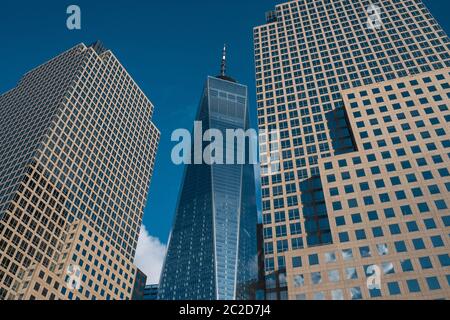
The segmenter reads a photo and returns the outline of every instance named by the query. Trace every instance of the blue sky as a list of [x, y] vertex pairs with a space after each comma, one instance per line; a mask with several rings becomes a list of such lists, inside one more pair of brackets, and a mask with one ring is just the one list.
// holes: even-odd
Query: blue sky
[[[252, 34], [252, 27], [264, 23], [264, 13], [283, 1], [269, 0], [237, 0], [145, 1], [141, 0], [113, 1], [109, 0], [91, 1], [78, 0], [70, 1], [16, 1], [0, 1], [0, 93], [14, 87], [25, 72], [80, 42], [90, 43], [98, 39], [111, 49], [155, 105], [154, 121], [162, 133], [160, 146], [150, 192], [149, 202], [144, 214], [144, 222], [149, 232], [165, 243], [170, 230], [179, 190], [183, 168], [172, 164], [169, 156], [174, 143], [170, 141], [171, 132], [178, 128], [191, 129], [206, 75], [218, 74], [222, 44], [229, 44], [229, 73], [249, 88], [252, 123], [256, 123]], [[448, 33], [450, 20], [446, 17], [450, 11], [450, 0], [424, 0], [432, 13]], [[82, 31], [69, 31], [66, 27], [66, 7], [71, 4], [80, 5], [82, 12]]]

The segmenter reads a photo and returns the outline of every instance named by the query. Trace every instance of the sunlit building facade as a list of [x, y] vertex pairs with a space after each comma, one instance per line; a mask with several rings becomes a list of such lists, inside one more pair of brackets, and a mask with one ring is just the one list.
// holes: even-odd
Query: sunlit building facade
[[[257, 217], [255, 191], [254, 168], [248, 161], [244, 164], [215, 164], [209, 165], [204, 161], [200, 164], [187, 164], [183, 179], [181, 190], [160, 283], [158, 298], [164, 300], [217, 300], [254, 299], [257, 281], [257, 248], [256, 233]], [[220, 130], [225, 138], [227, 129], [233, 130], [238, 129], [245, 131], [249, 128], [249, 116], [247, 96], [247, 87], [224, 75], [207, 78], [196, 121], [202, 122], [203, 134], [210, 129]], [[246, 143], [246, 150], [240, 150], [233, 146], [235, 155], [244, 152], [248, 154], [250, 143]], [[209, 143], [203, 142], [203, 151]]]
[[137, 269], [133, 262], [160, 134], [152, 122], [153, 106], [111, 51], [97, 43], [91, 46], [80, 44], [27, 73], [15, 88], [0, 96], [0, 299], [70, 299], [123, 300], [132, 298]]
[[[267, 16], [267, 23], [254, 29], [254, 41], [259, 130], [278, 131], [277, 156], [263, 140], [261, 157], [266, 287], [266, 299], [429, 299], [450, 298], [449, 246], [450, 182], [448, 175], [449, 151], [449, 39], [420, 0], [400, 1], [301, 0], [280, 4]], [[381, 286], [369, 287], [367, 281], [376, 269], [380, 270]]]

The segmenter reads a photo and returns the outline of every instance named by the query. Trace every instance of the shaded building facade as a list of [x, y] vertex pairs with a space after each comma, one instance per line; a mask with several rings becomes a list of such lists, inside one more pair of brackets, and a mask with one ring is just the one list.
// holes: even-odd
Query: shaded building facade
[[134, 286], [131, 300], [143, 300], [144, 298], [146, 285], [147, 277], [140, 269], [137, 269], [137, 270], [134, 282]]
[[157, 300], [158, 295], [158, 291], [159, 285], [155, 284], [151, 284], [153, 285], [146, 285], [144, 289], [143, 300]]

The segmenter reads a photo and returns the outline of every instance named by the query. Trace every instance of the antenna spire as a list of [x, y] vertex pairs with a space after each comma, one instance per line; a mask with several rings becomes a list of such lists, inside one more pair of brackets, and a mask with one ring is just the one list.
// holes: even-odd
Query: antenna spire
[[226, 44], [224, 44], [223, 51], [221, 66], [221, 75], [223, 78], [226, 74]]
[[234, 79], [226, 75], [226, 59], [227, 49], [226, 44], [224, 44], [221, 65], [220, 75], [216, 76], [217, 78], [228, 81], [233, 82], [237, 82]]

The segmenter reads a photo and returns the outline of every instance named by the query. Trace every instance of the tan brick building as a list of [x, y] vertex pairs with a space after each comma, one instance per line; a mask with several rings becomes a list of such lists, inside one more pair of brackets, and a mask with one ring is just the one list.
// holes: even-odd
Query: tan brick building
[[[450, 231], [450, 174], [449, 170], [450, 136], [448, 129], [450, 114], [447, 104], [443, 103], [450, 94], [450, 68], [386, 82], [381, 85], [366, 86], [342, 92], [358, 151], [325, 159], [321, 159], [319, 163], [333, 239], [333, 244], [303, 250], [288, 256], [301, 261], [301, 266], [287, 265], [290, 299], [313, 299], [321, 297], [328, 299], [386, 298], [391, 299], [429, 299], [450, 298], [450, 264], [448, 235]], [[367, 269], [371, 264], [381, 268], [381, 290], [367, 290], [367, 279], [371, 274]]]
[[[449, 191], [448, 166], [449, 160], [448, 139], [449, 69], [450, 65], [449, 39], [420, 0], [391, 1], [385, 0], [299, 0], [281, 4], [267, 15], [267, 23], [254, 29], [254, 40], [259, 129], [278, 132], [279, 141], [273, 146], [262, 144], [262, 183], [266, 292], [267, 299], [362, 299], [449, 298]], [[371, 265], [381, 268], [381, 290], [369, 290], [366, 281], [371, 274]], [[370, 23], [377, 18], [379, 23]]]
[[[0, 299], [127, 299], [131, 297], [136, 269], [133, 262], [160, 134], [152, 122], [153, 106], [113, 54], [97, 43], [89, 47], [80, 44], [27, 73], [15, 88], [0, 96]], [[67, 284], [73, 270], [78, 270], [79, 281], [76, 288]]]

